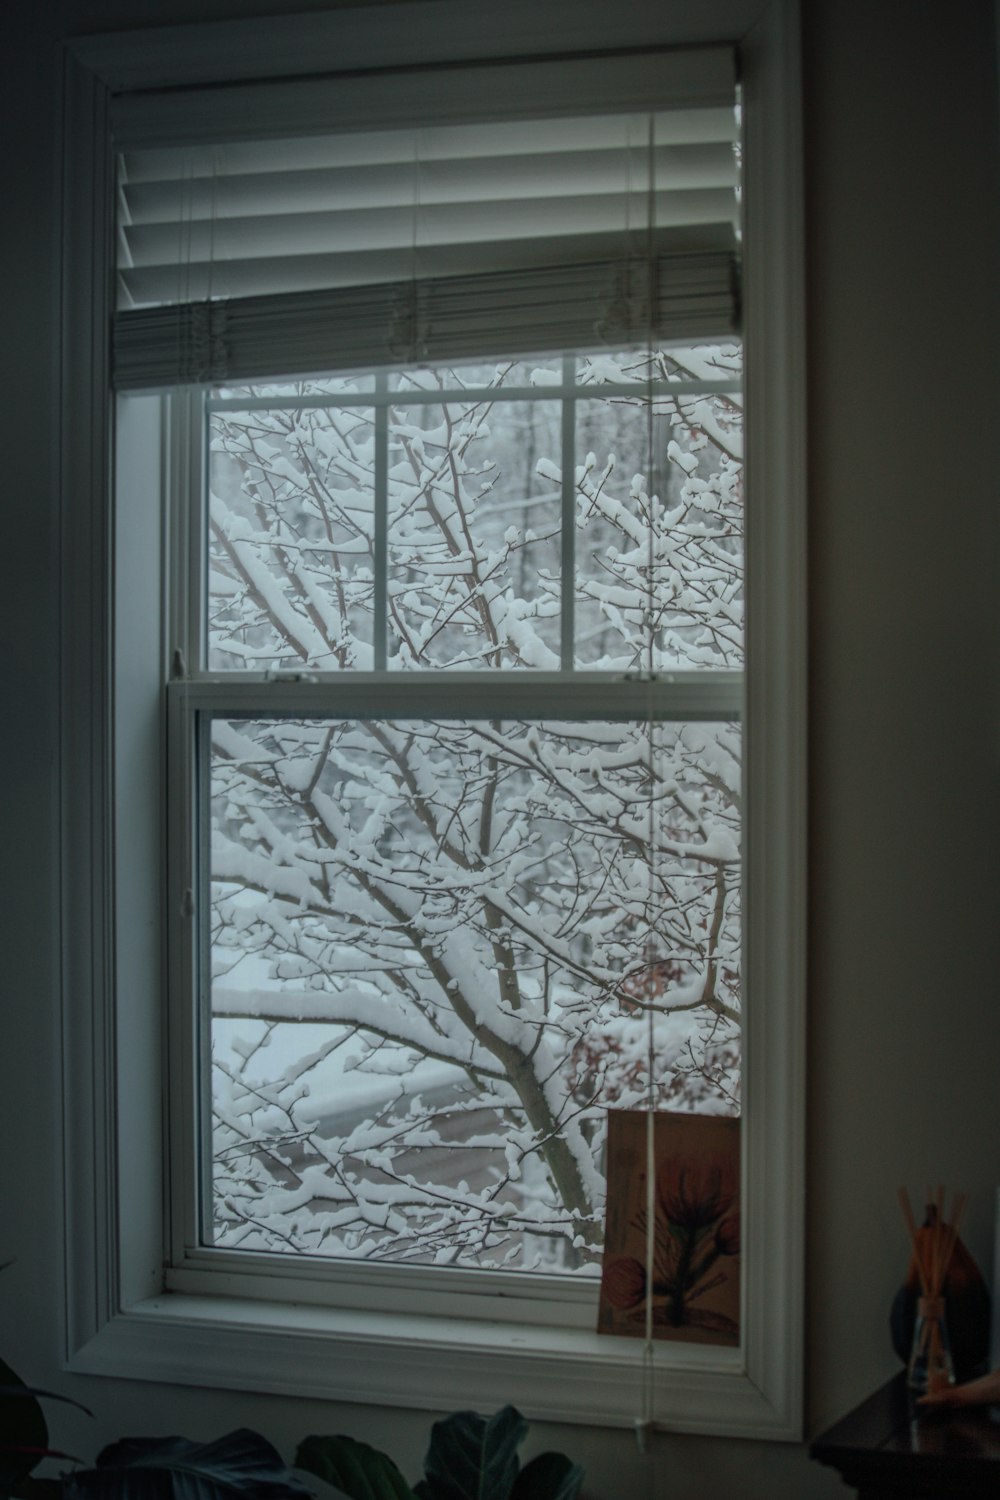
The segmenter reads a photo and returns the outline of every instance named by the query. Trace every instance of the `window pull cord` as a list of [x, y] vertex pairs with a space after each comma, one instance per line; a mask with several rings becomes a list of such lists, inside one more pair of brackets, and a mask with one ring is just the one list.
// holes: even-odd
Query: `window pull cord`
[[634, 675], [646, 685], [648, 829], [646, 959], [646, 1024], [647, 1076], [645, 1247], [646, 1274], [645, 1319], [642, 1367], [641, 1416], [634, 1424], [638, 1452], [651, 1460], [646, 1464], [649, 1495], [653, 1495], [654, 1471], [649, 1452], [649, 1436], [655, 1429], [655, 1367], [653, 1314], [653, 1294], [656, 1260], [656, 1163], [655, 1140], [656, 1106], [655, 1053], [655, 1017], [657, 957], [655, 930], [657, 819], [654, 746], [656, 662], [654, 631], [655, 607], [654, 576], [657, 553], [653, 488], [654, 468], [653, 372], [655, 314], [652, 297], [655, 203], [655, 119], [651, 113], [648, 122], [647, 155], [647, 393], [646, 408], [647, 578], [646, 582], [647, 644], [645, 670]]

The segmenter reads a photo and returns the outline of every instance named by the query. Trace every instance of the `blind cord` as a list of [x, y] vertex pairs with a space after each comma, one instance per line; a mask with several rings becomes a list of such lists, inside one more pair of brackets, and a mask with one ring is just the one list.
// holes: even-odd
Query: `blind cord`
[[655, 1422], [655, 1367], [653, 1310], [656, 1252], [656, 1043], [655, 1034], [656, 944], [652, 922], [655, 909], [657, 848], [654, 743], [655, 623], [654, 571], [656, 558], [653, 484], [654, 470], [653, 373], [655, 318], [652, 295], [655, 240], [655, 120], [650, 113], [647, 126], [646, 387], [647, 553], [645, 671], [647, 707], [646, 776], [648, 811], [647, 922], [645, 938], [646, 1065], [647, 1077], [646, 1103], [645, 1322], [642, 1356], [640, 1414], [635, 1424], [638, 1451], [649, 1458], [646, 1475], [648, 1494], [652, 1497], [655, 1471], [648, 1445]]

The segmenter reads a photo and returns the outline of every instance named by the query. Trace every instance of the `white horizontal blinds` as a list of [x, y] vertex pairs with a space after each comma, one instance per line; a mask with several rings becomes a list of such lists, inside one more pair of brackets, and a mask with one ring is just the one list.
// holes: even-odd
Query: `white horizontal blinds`
[[115, 329], [115, 377], [122, 388], [455, 358], [468, 354], [524, 353], [625, 341], [653, 330], [661, 338], [713, 337], [733, 331], [736, 315], [734, 228], [736, 209], [733, 109], [715, 103], [656, 112], [616, 112], [453, 124], [128, 149], [120, 154], [119, 311]]
[[[385, 132], [173, 152], [158, 150], [123, 154], [121, 176], [124, 263], [119, 275], [122, 306], [137, 306], [211, 297], [251, 296], [408, 279], [412, 275], [415, 229], [421, 277], [459, 275], [520, 264], [575, 262], [621, 254], [625, 199], [638, 164], [629, 140], [632, 117], [613, 116]], [[656, 184], [655, 223], [662, 228], [728, 226], [734, 219], [733, 116], [722, 109], [659, 115], [652, 171]]]

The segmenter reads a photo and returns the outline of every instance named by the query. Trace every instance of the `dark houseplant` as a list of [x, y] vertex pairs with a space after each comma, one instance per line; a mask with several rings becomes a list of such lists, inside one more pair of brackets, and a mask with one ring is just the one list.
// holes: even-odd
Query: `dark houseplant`
[[[247, 1428], [204, 1444], [177, 1437], [121, 1439], [102, 1450], [92, 1468], [49, 1445], [47, 1423], [38, 1397], [74, 1402], [69, 1398], [28, 1386], [0, 1360], [0, 1500], [311, 1500], [311, 1490], [287, 1468], [270, 1442]], [[311, 1436], [299, 1444], [296, 1466], [323, 1480], [340, 1500], [576, 1500], [584, 1472], [564, 1455], [547, 1451], [522, 1466], [516, 1452], [529, 1427], [519, 1412], [509, 1404], [487, 1419], [474, 1412], [458, 1412], [433, 1425], [423, 1478], [411, 1488], [392, 1459], [369, 1445], [345, 1436]], [[75, 1465], [54, 1478], [36, 1479], [33, 1472], [46, 1457]]]

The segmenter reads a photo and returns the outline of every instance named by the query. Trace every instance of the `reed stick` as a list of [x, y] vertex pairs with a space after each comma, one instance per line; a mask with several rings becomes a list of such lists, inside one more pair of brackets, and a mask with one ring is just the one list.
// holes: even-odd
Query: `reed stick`
[[908, 1193], [905, 1187], [900, 1186], [897, 1190], [897, 1194], [910, 1238], [921, 1287], [923, 1297], [929, 1296], [926, 1276], [917, 1235], [917, 1229]]

